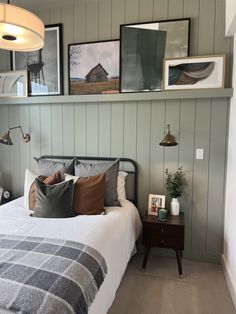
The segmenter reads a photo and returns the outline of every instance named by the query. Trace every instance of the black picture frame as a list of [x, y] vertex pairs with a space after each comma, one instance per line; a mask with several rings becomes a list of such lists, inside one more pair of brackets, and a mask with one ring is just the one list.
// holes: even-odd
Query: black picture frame
[[113, 39], [115, 40], [110, 40], [86, 42], [69, 44], [68, 47], [68, 85], [69, 95], [108, 94], [119, 93], [119, 73], [120, 67], [119, 63], [120, 59], [119, 53], [120, 53], [120, 39]]
[[11, 52], [11, 70], [20, 70], [27, 69], [28, 73], [28, 96], [49, 96], [62, 95], [64, 94], [63, 63], [63, 26], [60, 22], [59, 24], [51, 24], [45, 26], [45, 44], [43, 48], [34, 52]]
[[[190, 45], [190, 18], [184, 18], [180, 19], [161, 20], [146, 22], [124, 24], [120, 25], [120, 85], [119, 93], [143, 92], [160, 91], [162, 90], [163, 82], [163, 59], [169, 57], [171, 58], [176, 57], [186, 57], [189, 55]], [[158, 59], [159, 59], [158, 64], [151, 64], [150, 60], [154, 60], [154, 56], [147, 57], [150, 64], [148, 66], [150, 70], [152, 77], [158, 76], [158, 83], [152, 83], [148, 75], [148, 71], [146, 68], [144, 75], [144, 66], [143, 60], [138, 64], [137, 58], [132, 60], [132, 64], [129, 63], [128, 52], [133, 58], [135, 54], [139, 57], [140, 51], [135, 51], [136, 43], [140, 45], [140, 41], [138, 38], [140, 32], [148, 30], [152, 30], [150, 31], [158, 30], [167, 32], [166, 41], [166, 52], [164, 56], [156, 54]], [[180, 35], [180, 51], [175, 50], [176, 36], [173, 32], [176, 32], [176, 28], [173, 27], [175, 22], [179, 22], [180, 30], [183, 33], [182, 25], [184, 24], [186, 28], [184, 31], [185, 36], [184, 39], [184, 43], [183, 43]], [[150, 47], [147, 42], [143, 48], [145, 52], [154, 50], [157, 52], [162, 50], [162, 47], [154, 47], [152, 38], [150, 36]], [[134, 30], [134, 36], [137, 36], [132, 44], [131, 43], [133, 38], [130, 29]], [[158, 29], [152, 28], [155, 24], [162, 24], [162, 27], [158, 27]], [[140, 67], [140, 71], [143, 75], [142, 79], [137, 71]], [[124, 35], [124, 29], [126, 28], [128, 35]], [[168, 52], [168, 49], [173, 52], [173, 54]], [[144, 33], [140, 35], [146, 38]], [[171, 28], [174, 30], [171, 34], [171, 29]], [[145, 41], [146, 40], [142, 40], [141, 44]], [[150, 83], [144, 82], [145, 81], [150, 81]], [[163, 43], [165, 42], [161, 36]], [[148, 83], [151, 85], [147, 87]], [[142, 29], [139, 31], [136, 29]], [[142, 82], [138, 82], [139, 79]], [[131, 51], [129, 50], [131, 46]]]

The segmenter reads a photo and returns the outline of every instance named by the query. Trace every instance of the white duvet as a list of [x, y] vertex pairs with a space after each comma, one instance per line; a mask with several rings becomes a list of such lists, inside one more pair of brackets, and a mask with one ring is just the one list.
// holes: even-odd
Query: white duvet
[[125, 271], [136, 241], [141, 232], [141, 223], [138, 212], [134, 205], [128, 201], [121, 201], [122, 207], [114, 207], [106, 208], [107, 215], [85, 216], [78, 216], [71, 218], [61, 219], [33, 218], [28, 215], [32, 212], [23, 207], [23, 197], [1, 206], [0, 207], [0, 234], [10, 234], [47, 237], [64, 239], [76, 241], [89, 245], [100, 252], [105, 259], [107, 264], [108, 272], [102, 285], [96, 296], [94, 301], [89, 310], [89, 314], [106, 314], [113, 301], [117, 290]]

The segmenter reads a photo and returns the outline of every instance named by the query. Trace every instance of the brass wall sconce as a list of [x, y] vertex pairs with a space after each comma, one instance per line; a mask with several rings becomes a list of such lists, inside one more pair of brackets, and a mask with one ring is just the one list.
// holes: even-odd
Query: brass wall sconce
[[10, 137], [10, 132], [11, 130], [19, 128], [20, 129], [23, 141], [26, 143], [30, 141], [30, 135], [28, 133], [24, 134], [22, 130], [22, 127], [20, 126], [15, 126], [17, 127], [8, 128], [7, 132], [4, 135], [0, 136], [0, 143], [7, 145], [13, 145], [13, 143]]
[[175, 138], [170, 132], [170, 124], [167, 124], [166, 126], [166, 130], [165, 135], [161, 142], [158, 144], [161, 146], [175, 146], [179, 144], [177, 143]]

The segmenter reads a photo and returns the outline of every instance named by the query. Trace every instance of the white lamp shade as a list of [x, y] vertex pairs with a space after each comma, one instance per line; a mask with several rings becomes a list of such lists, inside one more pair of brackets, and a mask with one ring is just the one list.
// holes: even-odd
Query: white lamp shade
[[8, 4], [0, 3], [0, 48], [3, 49], [15, 51], [34, 51], [40, 49], [44, 46], [44, 24], [37, 16], [30, 12], [22, 8]]

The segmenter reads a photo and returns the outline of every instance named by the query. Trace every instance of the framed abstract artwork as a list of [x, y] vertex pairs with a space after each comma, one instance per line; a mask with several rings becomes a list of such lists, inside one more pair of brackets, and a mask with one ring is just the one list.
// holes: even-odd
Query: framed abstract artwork
[[224, 88], [225, 68], [225, 55], [215, 55], [211, 56], [199, 56], [186, 58], [164, 59], [164, 90], [202, 89], [203, 88]]
[[0, 73], [0, 97], [27, 97], [27, 71], [25, 70], [19, 70], [17, 71], [13, 71]]
[[62, 28], [62, 24], [54, 24], [45, 26], [45, 44], [43, 48], [37, 51], [29, 52], [12, 52], [11, 55], [12, 70], [20, 70], [24, 69], [28, 70], [28, 92], [29, 96], [38, 96], [63, 95], [63, 69]]
[[120, 40], [113, 40], [111, 41], [104, 41], [84, 43], [72, 44], [68, 45], [69, 86], [69, 94], [73, 95], [82, 94], [94, 94], [115, 93], [119, 92], [119, 49]]
[[160, 91], [162, 88], [163, 58], [186, 57], [189, 53], [189, 39], [190, 19], [180, 19], [178, 20], [158, 21], [154, 22], [131, 24], [121, 25], [120, 29], [121, 39], [120, 70], [120, 92], [133, 92]]

